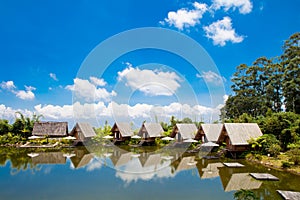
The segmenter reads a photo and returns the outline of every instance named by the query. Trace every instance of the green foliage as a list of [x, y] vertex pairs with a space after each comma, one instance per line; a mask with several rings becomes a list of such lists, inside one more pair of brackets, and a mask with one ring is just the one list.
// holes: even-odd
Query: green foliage
[[134, 145], [138, 145], [140, 141], [140, 139], [131, 138], [129, 142], [129, 144]]
[[19, 135], [13, 135], [13, 134], [9, 132], [9, 133], [2, 135], [0, 135], [0, 145], [14, 144], [23, 143], [25, 142], [23, 141], [27, 140]]
[[290, 168], [292, 165], [293, 164], [287, 161], [282, 161], [281, 164], [282, 168]]
[[9, 120], [1, 119], [0, 122], [0, 135], [7, 134], [10, 130], [11, 132], [11, 128], [12, 128], [8, 121]]
[[289, 161], [294, 163], [295, 165], [299, 165], [300, 163], [300, 150], [299, 148], [295, 148], [290, 150], [287, 152], [287, 154], [289, 157]]
[[265, 150], [270, 153], [271, 156], [276, 157], [280, 154], [281, 148], [279, 144], [272, 144]]
[[246, 190], [242, 189], [237, 191], [234, 193], [234, 199], [239, 200], [259, 200], [259, 199], [255, 194], [253, 191], [249, 190]]
[[263, 155], [270, 154], [278, 155], [280, 151], [279, 141], [278, 141], [274, 135], [270, 134], [265, 134], [255, 139], [250, 139], [252, 140], [248, 141], [251, 146], [252, 149], [256, 151], [260, 151]]
[[290, 112], [282, 112], [280, 113], [274, 113], [269, 116], [264, 118], [260, 123], [260, 126], [263, 132], [268, 134], [272, 134], [276, 136], [276, 137], [280, 142], [281, 147], [285, 150], [286, 150], [288, 145], [295, 142], [299, 141], [300, 131], [300, 115]]
[[94, 129], [97, 135], [100, 137], [106, 136], [112, 134], [111, 130], [112, 128], [108, 123], [106, 120], [105, 123], [103, 127], [96, 128]]

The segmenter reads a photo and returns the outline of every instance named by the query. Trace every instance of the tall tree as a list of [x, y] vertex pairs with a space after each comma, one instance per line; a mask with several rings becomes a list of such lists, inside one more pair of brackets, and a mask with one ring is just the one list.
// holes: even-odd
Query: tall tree
[[283, 90], [285, 105], [285, 107], [287, 111], [291, 111], [296, 113], [300, 113], [300, 33], [295, 33], [287, 40], [285, 42], [283, 46], [283, 50], [284, 52], [282, 56], [282, 64], [284, 68]]

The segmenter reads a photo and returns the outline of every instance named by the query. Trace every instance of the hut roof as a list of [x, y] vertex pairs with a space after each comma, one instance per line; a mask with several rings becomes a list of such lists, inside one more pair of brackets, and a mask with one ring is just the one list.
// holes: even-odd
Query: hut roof
[[63, 137], [67, 135], [68, 133], [68, 123], [66, 122], [35, 122], [33, 128], [32, 135], [41, 136], [59, 136]]
[[176, 126], [181, 135], [183, 139], [190, 139], [195, 138], [195, 134], [196, 135], [198, 129], [197, 128], [195, 124], [176, 124]]
[[223, 124], [201, 124], [201, 128], [203, 131], [207, 140], [208, 141], [213, 142], [217, 142], [222, 130], [223, 126]]
[[234, 175], [233, 173], [228, 183], [227, 184], [224, 188], [225, 192], [236, 190], [244, 189], [247, 190], [256, 189], [260, 188], [260, 187], [262, 183], [261, 181], [258, 181], [253, 178], [248, 174], [250, 173], [235, 173]]
[[230, 139], [232, 144], [235, 145], [248, 145], [248, 140], [250, 140], [252, 138], [256, 138], [263, 135], [259, 127], [256, 123], [225, 123], [224, 126]]
[[131, 130], [131, 126], [130, 123], [122, 122], [116, 122], [112, 128], [112, 133], [115, 128], [118, 128], [119, 132], [121, 133], [122, 137], [129, 137], [133, 135], [134, 134], [132, 128]]
[[85, 138], [93, 137], [97, 135], [96, 134], [94, 130], [90, 124], [89, 123], [79, 122], [80, 123], [76, 123], [75, 127], [72, 130], [70, 134], [70, 135], [74, 135], [74, 134], [77, 128], [78, 129], [82, 132], [82, 133]]
[[143, 125], [145, 128], [150, 138], [151, 137], [161, 137], [163, 132], [164, 132], [160, 124], [158, 123], [149, 123], [145, 122], [144, 124], [143, 122]]

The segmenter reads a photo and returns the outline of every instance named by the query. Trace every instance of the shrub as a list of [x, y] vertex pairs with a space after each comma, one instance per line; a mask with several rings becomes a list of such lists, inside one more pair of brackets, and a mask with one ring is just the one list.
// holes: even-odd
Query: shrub
[[271, 156], [276, 157], [280, 154], [280, 152], [281, 148], [279, 144], [273, 144], [271, 145], [266, 149], [268, 153], [270, 153]]
[[289, 161], [294, 163], [295, 165], [299, 165], [300, 163], [300, 150], [299, 148], [295, 148], [290, 150], [287, 152], [287, 154], [289, 157]]
[[282, 162], [282, 167], [285, 168], [290, 168], [291, 167], [291, 163], [286, 161], [282, 161], [281, 164]]

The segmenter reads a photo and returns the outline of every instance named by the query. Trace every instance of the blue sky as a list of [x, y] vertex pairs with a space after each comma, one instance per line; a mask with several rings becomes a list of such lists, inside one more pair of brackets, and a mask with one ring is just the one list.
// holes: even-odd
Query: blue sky
[[[141, 121], [167, 120], [172, 114], [179, 118], [188, 117], [209, 122], [218, 119], [218, 112], [223, 96], [231, 94], [230, 85], [230, 78], [239, 64], [243, 63], [250, 64], [260, 56], [272, 57], [280, 54], [283, 41], [300, 29], [299, 1], [293, 0], [282, 1], [278, 0], [269, 1], [265, 0], [220, 0], [200, 1], [162, 0], [140, 1], [136, 0], [108, 1], [13, 1], [0, 1], [0, 17], [1, 21], [0, 32], [0, 117], [14, 120], [15, 111], [19, 110], [29, 115], [33, 113], [43, 114], [45, 120], [69, 121], [72, 125], [73, 121], [90, 121], [93, 125], [102, 124], [107, 120], [112, 123], [116, 120], [134, 121], [138, 127]], [[84, 77], [78, 73], [92, 51], [102, 42], [124, 31], [146, 27], [161, 28], [176, 31], [190, 38], [202, 46], [214, 62], [217, 70], [200, 70], [196, 68], [184, 58], [169, 52], [156, 49], [142, 49], [121, 55], [108, 66], [99, 66], [99, 73], [92, 73]], [[211, 94], [216, 86], [226, 89], [220, 93], [217, 103], [212, 103]], [[117, 49], [107, 49], [108, 54]], [[176, 46], [179, 41], [171, 41]], [[102, 55], [98, 55], [99, 60], [103, 59]]]

